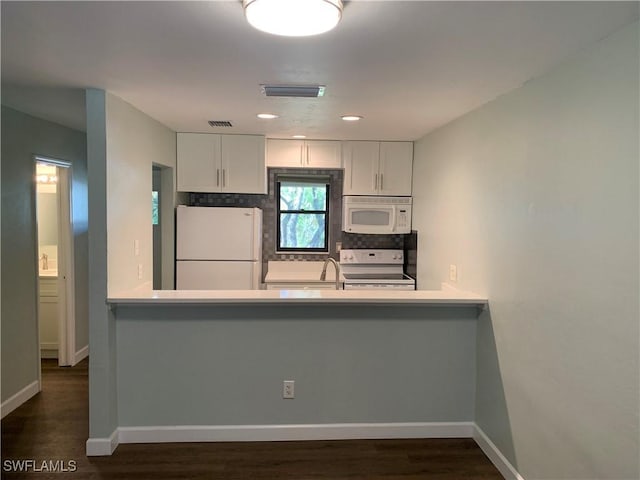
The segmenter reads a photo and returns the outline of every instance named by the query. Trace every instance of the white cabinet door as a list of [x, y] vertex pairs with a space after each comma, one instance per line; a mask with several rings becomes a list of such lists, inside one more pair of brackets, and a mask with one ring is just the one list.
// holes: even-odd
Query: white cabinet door
[[205, 192], [252, 193], [263, 194], [267, 192], [265, 158], [265, 144], [264, 136], [254, 135], [231, 135], [188, 133], [177, 133], [177, 190], [183, 192]]
[[367, 141], [349, 141], [344, 144], [343, 158], [345, 167], [343, 193], [345, 195], [376, 195], [378, 192], [379, 148], [379, 142]]
[[39, 278], [40, 287], [39, 294], [40, 292], [38, 318], [39, 316], [39, 335], [41, 354], [44, 358], [58, 358], [57, 352], [59, 339], [58, 334], [58, 290], [57, 288], [58, 278]]
[[341, 141], [310, 140], [309, 141], [270, 139], [267, 142], [267, 166], [272, 167], [295, 168], [322, 168], [329, 169], [342, 168], [341, 147]]
[[263, 194], [267, 193], [265, 159], [265, 140], [263, 136], [253, 135], [221, 135], [221, 191], [237, 193], [252, 193]]
[[410, 196], [412, 192], [413, 142], [380, 142], [380, 149], [379, 177], [378, 186], [378, 191], [380, 195], [391, 196]]
[[312, 168], [337, 169], [342, 167], [341, 150], [341, 141], [330, 141], [318, 140], [316, 141], [306, 141], [304, 146], [303, 159], [305, 162], [305, 167]]
[[220, 166], [220, 135], [192, 133], [177, 133], [177, 190], [187, 192], [219, 192], [221, 183], [220, 179], [221, 175]]
[[268, 167], [293, 167], [298, 168], [303, 167], [303, 159], [304, 141], [294, 140], [268, 139], [267, 142], [267, 157], [266, 162]]

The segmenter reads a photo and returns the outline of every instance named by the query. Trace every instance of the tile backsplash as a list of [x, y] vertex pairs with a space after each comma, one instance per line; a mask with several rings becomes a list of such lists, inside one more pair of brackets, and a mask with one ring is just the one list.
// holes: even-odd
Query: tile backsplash
[[189, 193], [185, 203], [190, 206], [243, 207], [257, 207], [263, 211], [263, 244], [262, 248], [263, 278], [266, 274], [268, 261], [300, 260], [305, 261], [323, 261], [328, 254], [308, 253], [297, 253], [293, 252], [281, 253], [276, 252], [277, 235], [276, 200], [276, 180], [278, 176], [287, 175], [299, 175], [324, 177], [329, 179], [330, 191], [329, 210], [329, 256], [339, 260], [339, 255], [336, 251], [336, 242], [342, 242], [342, 248], [389, 248], [404, 249], [409, 263], [405, 266], [409, 275], [412, 267], [415, 275], [416, 255], [409, 252], [408, 247], [417, 244], [417, 232], [407, 235], [370, 235], [346, 233], [341, 231], [342, 215], [342, 193], [343, 171], [338, 169], [306, 169], [268, 168], [268, 191], [267, 195], [253, 194], [213, 193]]

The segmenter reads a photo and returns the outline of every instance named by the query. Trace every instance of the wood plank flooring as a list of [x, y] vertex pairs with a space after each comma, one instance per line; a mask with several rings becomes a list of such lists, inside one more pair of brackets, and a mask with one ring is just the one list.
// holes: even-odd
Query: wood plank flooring
[[[177, 479], [238, 480], [243, 479], [330, 480], [502, 480], [501, 476], [472, 439], [377, 440], [293, 442], [142, 444], [121, 444], [111, 457], [85, 457], [85, 442], [88, 436], [88, 360], [72, 368], [58, 368], [55, 361], [43, 360], [43, 391], [2, 420], [2, 479], [40, 479], [108, 480]], [[22, 473], [5, 471], [6, 461], [32, 459], [41, 471], [43, 461], [62, 460], [68, 469], [70, 460], [76, 461], [76, 472], [58, 473], [36, 472]]]

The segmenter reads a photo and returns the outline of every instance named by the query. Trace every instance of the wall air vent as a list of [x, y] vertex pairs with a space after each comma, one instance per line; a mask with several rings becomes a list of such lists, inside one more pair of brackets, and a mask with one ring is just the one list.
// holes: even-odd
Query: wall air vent
[[325, 92], [325, 86], [317, 85], [261, 85], [262, 91], [267, 97], [299, 97], [314, 98], [323, 96]]
[[219, 121], [211, 120], [207, 123], [212, 127], [232, 127], [232, 123], [229, 121]]

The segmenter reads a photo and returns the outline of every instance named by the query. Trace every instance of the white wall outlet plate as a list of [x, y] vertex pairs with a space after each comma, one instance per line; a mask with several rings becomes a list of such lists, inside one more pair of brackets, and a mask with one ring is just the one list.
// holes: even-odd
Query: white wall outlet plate
[[294, 380], [287, 380], [283, 381], [283, 398], [286, 399], [291, 399], [295, 398], [295, 384]]
[[449, 267], [449, 280], [454, 282], [457, 281], [457, 275], [458, 277], [457, 271], [457, 267], [455, 264], [451, 264]]

